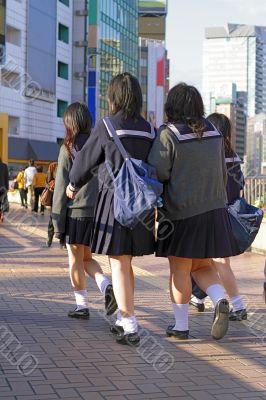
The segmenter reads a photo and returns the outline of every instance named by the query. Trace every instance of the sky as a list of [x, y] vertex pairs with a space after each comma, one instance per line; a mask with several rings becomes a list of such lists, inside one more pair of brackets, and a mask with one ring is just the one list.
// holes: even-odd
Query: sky
[[179, 82], [184, 81], [194, 85], [201, 90], [202, 84], [202, 56], [204, 35], [205, 27], [219, 26], [223, 26], [228, 23], [234, 23], [266, 26], [266, 0], [168, 0], [168, 13], [166, 25], [166, 46], [168, 50], [168, 55], [170, 59], [170, 87]]

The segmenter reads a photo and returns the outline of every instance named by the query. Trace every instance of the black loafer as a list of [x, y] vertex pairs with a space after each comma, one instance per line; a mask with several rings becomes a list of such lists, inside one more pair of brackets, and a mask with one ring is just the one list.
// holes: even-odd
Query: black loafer
[[111, 325], [110, 327], [110, 331], [112, 335], [116, 337], [124, 333], [124, 330], [122, 326], [115, 325]]
[[179, 340], [184, 340], [188, 339], [189, 335], [189, 330], [183, 331], [174, 330], [174, 325], [169, 325], [166, 331], [166, 335], [169, 337], [173, 337], [172, 336]]
[[225, 335], [227, 332], [229, 324], [229, 304], [227, 300], [226, 299], [222, 299], [217, 302], [215, 309], [213, 322], [211, 330], [211, 334], [213, 338], [213, 339], [218, 340], [222, 339]]
[[116, 300], [114, 294], [113, 290], [113, 286], [111, 284], [107, 286], [105, 293], [105, 305], [106, 315], [109, 316], [113, 314], [117, 309], [118, 308]]
[[237, 311], [230, 310], [229, 316], [229, 320], [232, 321], [238, 321], [247, 320], [247, 313], [246, 309], [242, 309]]
[[73, 318], [85, 319], [89, 319], [90, 317], [89, 309], [87, 308], [83, 309], [81, 309], [79, 310], [75, 309], [74, 311], [69, 311], [68, 316], [68, 317]]
[[117, 335], [116, 336], [116, 341], [118, 344], [131, 346], [132, 347], [138, 347], [140, 344], [140, 336], [136, 333], [125, 334], [122, 332]]
[[204, 303], [200, 304], [195, 302], [191, 300], [189, 303], [191, 305], [197, 309], [199, 313], [200, 312], [204, 312], [205, 311], [205, 307]]

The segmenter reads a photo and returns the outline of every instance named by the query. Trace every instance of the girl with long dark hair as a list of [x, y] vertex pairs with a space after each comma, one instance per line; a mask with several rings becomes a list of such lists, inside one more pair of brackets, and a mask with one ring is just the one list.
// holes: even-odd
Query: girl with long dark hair
[[159, 133], [153, 145], [148, 161], [156, 167], [159, 180], [164, 183], [163, 208], [164, 220], [159, 221], [157, 250], [156, 255], [160, 257], [168, 257], [170, 266], [170, 292], [176, 324], [167, 327], [167, 335], [182, 339], [187, 339], [189, 334], [188, 321], [188, 308], [192, 290], [191, 273], [198, 286], [209, 295], [215, 306], [215, 313], [211, 331], [213, 338], [220, 339], [225, 335], [228, 328], [229, 304], [225, 297], [223, 288], [212, 262], [212, 258], [221, 257], [227, 257], [239, 254], [237, 244], [230, 230], [229, 218], [226, 209], [226, 169], [224, 157], [224, 150], [223, 137], [211, 123], [204, 118], [204, 108], [202, 99], [197, 89], [184, 83], [180, 83], [170, 90], [165, 107], [165, 111], [168, 123], [160, 128]]
[[55, 235], [62, 241], [65, 237], [69, 260], [69, 266], [71, 283], [74, 291], [76, 302], [76, 308], [68, 313], [68, 317], [89, 319], [88, 293], [86, 287], [86, 274], [95, 279], [101, 293], [105, 295], [105, 306], [107, 315], [113, 314], [117, 308], [110, 280], [104, 275], [100, 266], [96, 260], [92, 258], [92, 253], [90, 248], [92, 228], [93, 214], [97, 192], [97, 178], [92, 178], [86, 183], [73, 200], [69, 200], [66, 195], [66, 189], [69, 183], [69, 173], [75, 159], [91, 135], [92, 122], [90, 113], [86, 105], [78, 102], [72, 104], [66, 109], [63, 119], [66, 131], [66, 135], [59, 155], [53, 200], [52, 213]]
[[[121, 225], [114, 217], [114, 191], [112, 183], [114, 175], [116, 177], [124, 161], [122, 156], [107, 128], [103, 120], [99, 120], [94, 130], [83, 149], [76, 155], [70, 175], [70, 185], [67, 192], [70, 197], [78, 196], [91, 175], [94, 168], [99, 166], [98, 176], [99, 180], [99, 191], [94, 218], [94, 230], [92, 240], [92, 249], [95, 253], [108, 255], [112, 271], [112, 277], [115, 295], [119, 309], [116, 324], [110, 328], [118, 343], [137, 346], [140, 341], [137, 322], [134, 311], [134, 276], [132, 266], [132, 257], [153, 254], [155, 249], [154, 230], [154, 211], [150, 217], [150, 225], [141, 221], [133, 230]], [[140, 160], [146, 161], [155, 136], [154, 128], [141, 116], [142, 102], [142, 93], [138, 80], [128, 72], [118, 75], [111, 80], [108, 90], [108, 97], [110, 112], [109, 120], [129, 155]]]

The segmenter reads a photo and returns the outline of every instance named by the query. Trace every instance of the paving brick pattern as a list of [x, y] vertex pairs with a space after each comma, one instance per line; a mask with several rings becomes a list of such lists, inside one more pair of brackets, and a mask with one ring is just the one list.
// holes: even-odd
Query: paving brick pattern
[[[231, 323], [228, 334], [223, 340], [216, 342], [211, 339], [210, 333], [213, 311], [209, 302], [205, 314], [190, 310], [190, 339], [179, 343], [164, 336], [165, 327], [173, 321], [167, 286], [168, 271], [167, 262], [162, 258], [146, 257], [134, 260], [136, 277], [136, 311], [143, 337], [143, 344], [138, 350], [116, 344], [108, 332], [109, 321], [103, 315], [103, 299], [92, 280], [88, 282], [91, 317], [89, 321], [72, 320], [67, 317], [67, 313], [74, 305], [68, 274], [66, 252], [60, 249], [56, 243], [51, 249], [43, 248], [47, 217], [34, 216], [29, 212], [25, 213], [15, 206], [4, 223], [0, 228], [0, 400], [29, 400], [78, 399], [98, 400], [102, 399], [121, 400], [159, 399], [198, 400], [233, 400], [246, 399], [253, 400], [266, 399], [266, 310], [262, 297], [262, 290], [264, 257], [248, 253], [233, 260], [233, 268], [238, 278], [241, 292], [248, 303], [249, 321], [245, 323]], [[106, 273], [111, 273], [106, 258], [97, 257]]]

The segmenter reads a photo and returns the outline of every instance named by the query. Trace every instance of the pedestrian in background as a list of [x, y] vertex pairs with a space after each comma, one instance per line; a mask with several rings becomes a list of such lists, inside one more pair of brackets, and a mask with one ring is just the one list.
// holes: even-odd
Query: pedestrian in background
[[[46, 182], [46, 175], [43, 171], [43, 167], [38, 165], [37, 169], [37, 173], [34, 175], [32, 183], [33, 188], [34, 192], [34, 206], [33, 211], [38, 214], [39, 206], [39, 200], [41, 195], [45, 188]], [[41, 215], [44, 215], [44, 207], [41, 203], [40, 206], [40, 211]]]
[[179, 339], [187, 339], [189, 334], [188, 317], [188, 309], [192, 290], [191, 273], [198, 286], [209, 295], [215, 306], [215, 312], [211, 332], [213, 339], [221, 339], [226, 333], [228, 328], [229, 308], [228, 302], [225, 298], [224, 288], [212, 263], [212, 258], [221, 257], [227, 257], [239, 254], [238, 246], [232, 234], [226, 207], [226, 182], [227, 176], [224, 155], [223, 136], [204, 117], [204, 108], [201, 96], [196, 88], [181, 82], [171, 89], [167, 98], [165, 109], [168, 124], [161, 127], [154, 143], [148, 160], [150, 164], [156, 167], [159, 180], [164, 183], [164, 204], [161, 212], [166, 220], [159, 221], [157, 250], [155, 254], [159, 257], [168, 257], [170, 268], [170, 292], [175, 320], [175, 324], [168, 327], [166, 333]]
[[32, 186], [34, 176], [37, 172], [37, 170], [35, 166], [35, 163], [33, 159], [31, 159], [30, 161], [29, 159], [29, 164], [27, 168], [25, 169], [24, 173], [25, 189], [30, 196], [30, 200], [31, 210], [34, 211], [34, 191], [33, 184]]
[[9, 211], [9, 206], [7, 192], [8, 194], [9, 184], [9, 177], [7, 164], [3, 163], [1, 157], [0, 160], [0, 222], [4, 222], [4, 213]]
[[[115, 326], [111, 326], [111, 331], [118, 343], [138, 346], [140, 341], [137, 321], [134, 309], [134, 275], [132, 267], [132, 257], [153, 254], [155, 249], [154, 226], [155, 219], [153, 210], [150, 217], [152, 228], [141, 222], [133, 229], [122, 226], [114, 217], [114, 192], [112, 181], [119, 172], [124, 160], [118, 148], [109, 133], [103, 120], [100, 120], [84, 147], [75, 157], [70, 175], [70, 183], [67, 193], [71, 198], [79, 196], [95, 168], [99, 167], [98, 175], [99, 179], [99, 192], [94, 217], [94, 225], [92, 241], [92, 252], [108, 255], [112, 271], [112, 277], [115, 295], [119, 310]], [[129, 73], [122, 73], [113, 78], [109, 84], [108, 91], [109, 110], [110, 114], [109, 121], [112, 125], [129, 155], [136, 159], [146, 161], [155, 136], [155, 132], [152, 126], [141, 116], [142, 104], [142, 95], [141, 88], [137, 79]]]
[[27, 193], [28, 189], [25, 188], [25, 181], [24, 176], [25, 168], [22, 168], [19, 172], [15, 180], [16, 184], [17, 182], [17, 187], [19, 191], [20, 195], [21, 203], [22, 207], [28, 208], [27, 201]]
[[69, 200], [66, 195], [66, 189], [69, 183], [69, 174], [74, 160], [90, 137], [92, 124], [91, 116], [86, 105], [78, 102], [70, 105], [65, 111], [63, 120], [66, 131], [64, 143], [61, 147], [58, 162], [53, 200], [52, 215], [56, 238], [57, 237], [62, 240], [66, 237], [66, 243], [69, 259], [69, 269], [71, 282], [76, 301], [76, 308], [68, 313], [68, 317], [88, 319], [90, 317], [86, 279], [86, 273], [95, 280], [98, 287], [101, 292], [105, 297], [105, 307], [107, 315], [113, 314], [117, 307], [110, 280], [105, 276], [99, 264], [92, 256], [91, 247], [90, 249], [94, 208], [98, 189], [97, 181], [97, 177], [91, 180], [86, 180], [86, 183], [76, 196], [74, 200]]
[[[241, 192], [244, 187], [244, 179], [241, 167], [242, 160], [240, 158], [235, 152], [232, 145], [231, 130], [231, 123], [229, 119], [225, 114], [213, 113], [207, 118], [218, 130], [224, 136], [225, 159], [227, 170], [227, 184], [226, 188], [227, 192], [227, 203], [231, 204], [241, 196]], [[229, 315], [229, 320], [234, 321], [241, 321], [247, 319], [247, 311], [242, 297], [239, 292], [235, 276], [231, 268], [230, 262], [230, 258], [215, 258], [214, 260], [217, 271], [224, 287], [229, 296], [231, 303], [233, 307]], [[198, 304], [204, 304], [204, 300], [200, 300], [196, 298], [192, 298], [190, 303], [198, 308]]]

